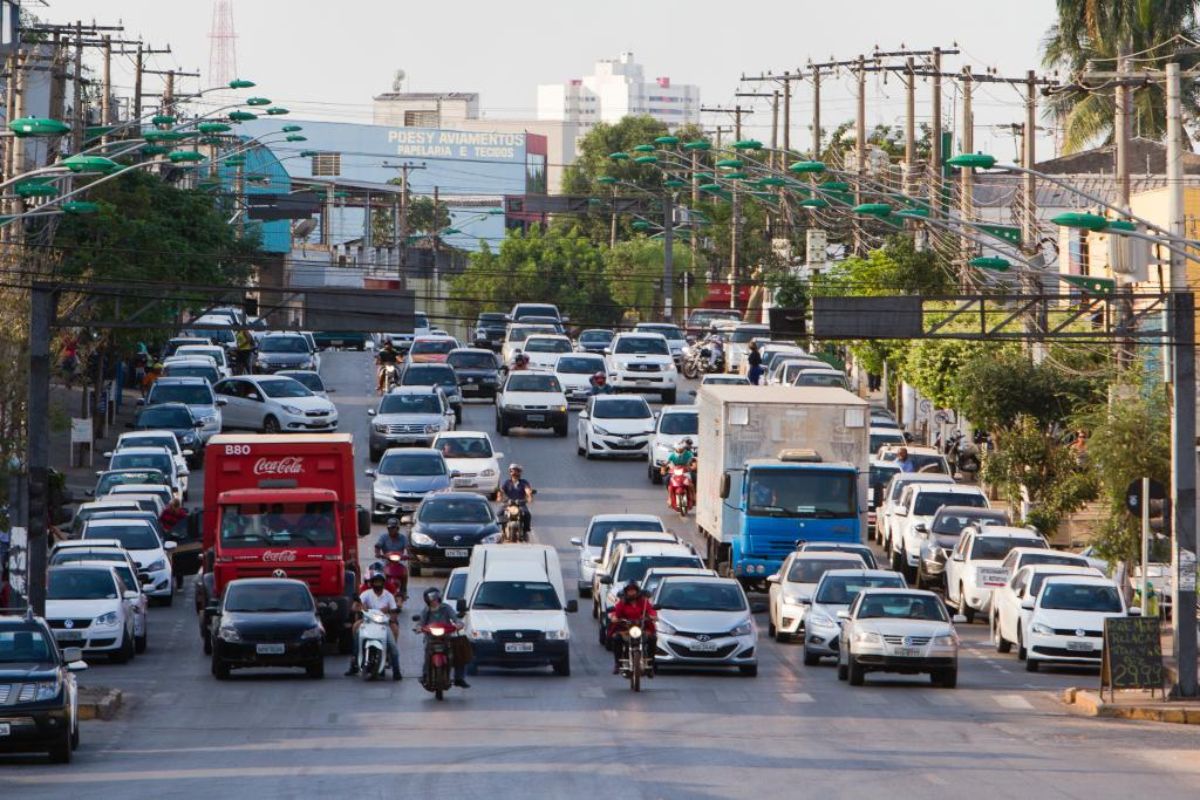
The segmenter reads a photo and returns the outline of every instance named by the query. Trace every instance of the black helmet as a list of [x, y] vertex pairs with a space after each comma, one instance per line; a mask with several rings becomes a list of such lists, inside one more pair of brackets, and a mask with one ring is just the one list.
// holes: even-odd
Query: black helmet
[[385, 565], [383, 560], [376, 560], [369, 565], [368, 570], [368, 581], [376, 573], [383, 574], [385, 570]]
[[640, 595], [641, 593], [640, 586], [636, 580], [631, 580], [622, 588], [622, 596], [627, 596], [632, 589], [634, 593]]
[[386, 583], [387, 578], [383, 572], [377, 571], [373, 571], [370, 575], [368, 582], [373, 585], [377, 580], [381, 583]]
[[426, 604], [429, 604], [433, 602], [440, 602], [442, 599], [441, 591], [435, 587], [432, 587], [425, 590], [423, 594], [423, 598]]

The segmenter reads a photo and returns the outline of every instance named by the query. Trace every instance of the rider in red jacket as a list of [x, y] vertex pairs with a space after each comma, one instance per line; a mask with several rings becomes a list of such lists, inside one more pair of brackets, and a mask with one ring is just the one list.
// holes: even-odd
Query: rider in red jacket
[[614, 642], [613, 648], [614, 658], [614, 674], [619, 674], [623, 648], [616, 638], [622, 627], [621, 623], [626, 622], [641, 625], [649, 656], [647, 675], [653, 674], [653, 660], [656, 647], [655, 626], [656, 612], [649, 600], [641, 591], [637, 581], [630, 581], [623, 589], [621, 597], [614, 606], [609, 615], [610, 621], [608, 632], [610, 640]]

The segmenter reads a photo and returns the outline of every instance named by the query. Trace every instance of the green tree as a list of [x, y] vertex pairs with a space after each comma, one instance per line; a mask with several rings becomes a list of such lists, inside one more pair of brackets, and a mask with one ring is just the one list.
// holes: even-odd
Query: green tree
[[468, 268], [452, 281], [450, 293], [451, 309], [456, 316], [473, 319], [480, 311], [505, 310], [518, 301], [536, 299], [555, 302], [561, 311], [578, 324], [611, 324], [620, 318], [621, 308], [613, 301], [605, 271], [604, 253], [577, 230], [553, 228], [545, 231], [535, 228], [526, 233], [511, 229], [496, 252], [485, 244], [481, 251], [471, 254]]
[[962, 387], [957, 406], [975, 426], [991, 430], [1011, 427], [1022, 416], [1033, 419], [1045, 430], [1066, 420], [1084, 404], [1092, 399], [1089, 383], [1064, 373], [1047, 362], [1036, 364], [1025, 354], [1014, 348], [983, 351], [983, 357], [968, 360], [960, 367]]
[[[663, 314], [662, 281], [665, 255], [662, 239], [640, 237], [618, 243], [616, 247], [605, 251], [605, 271], [612, 297], [624, 310], [635, 312], [642, 321], [657, 321]], [[677, 245], [673, 251], [673, 267], [676, 278], [684, 271], [692, 269], [690, 251]], [[705, 295], [705, 285], [701, 283], [691, 287], [689, 300], [692, 306]], [[676, 283], [672, 297], [675, 306], [682, 307], [684, 290]]]
[[[1118, 55], [1137, 53], [1143, 58], [1159, 58], [1189, 46], [1200, 34], [1194, 0], [1057, 0], [1058, 20], [1047, 32], [1043, 44], [1043, 65], [1074, 75], [1088, 68], [1090, 62], [1099, 70], [1116, 70]], [[1087, 91], [1069, 83], [1064, 89], [1050, 96], [1049, 113], [1065, 119], [1064, 152], [1071, 153], [1084, 149], [1099, 140], [1111, 141], [1115, 116], [1114, 92], [1110, 86]], [[1165, 94], [1161, 83], [1149, 82], [1134, 89], [1132, 129], [1145, 138], [1160, 138], [1166, 130]], [[1184, 106], [1194, 115], [1200, 106], [1200, 93], [1194, 81], [1184, 81]], [[1185, 69], [1199, 62], [1195, 55], [1182, 54], [1178, 57]]]

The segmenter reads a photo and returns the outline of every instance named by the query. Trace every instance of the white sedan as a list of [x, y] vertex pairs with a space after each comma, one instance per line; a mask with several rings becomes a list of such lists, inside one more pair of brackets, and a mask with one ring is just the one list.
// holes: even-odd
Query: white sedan
[[639, 396], [596, 395], [589, 400], [587, 406], [580, 412], [577, 428], [577, 453], [590, 459], [600, 456], [646, 456], [649, 450], [649, 441], [654, 432], [655, 422], [654, 416], [646, 400]]
[[71, 564], [49, 568], [47, 572], [47, 584], [45, 617], [60, 647], [80, 647], [87, 654], [107, 655], [120, 664], [134, 658], [136, 648], [134, 621], [128, 602], [134, 598], [135, 590], [126, 588], [111, 564], [89, 566]]
[[1104, 577], [1103, 573], [1091, 566], [1066, 566], [1059, 564], [1035, 564], [1016, 569], [1007, 584], [993, 591], [991, 623], [993, 641], [999, 653], [1008, 653], [1014, 643], [1018, 645], [1018, 657], [1021, 661], [1026, 659], [1025, 643], [1028, 637], [1029, 621], [1034, 603], [1046, 578], [1054, 576], [1083, 575]]
[[500, 470], [499, 461], [504, 457], [503, 453], [494, 451], [488, 433], [472, 431], [450, 431], [438, 433], [431, 446], [441, 452], [450, 470], [456, 474], [451, 484], [455, 490], [475, 491], [488, 496], [494, 495], [498, 488], [500, 480]]
[[824, 573], [831, 570], [864, 569], [868, 566], [860, 555], [850, 553], [828, 552], [817, 551], [805, 552], [798, 551], [789, 555], [784, 561], [778, 573], [768, 577], [769, 589], [769, 617], [768, 634], [780, 642], [789, 641], [794, 637], [803, 635], [806, 610], [811, 606], [812, 596], [817, 585]]
[[[836, 612], [842, 622], [837, 669], [839, 679], [848, 680], [852, 686], [862, 686], [866, 672], [875, 671], [909, 674], [928, 673], [935, 685], [952, 688], [956, 685], [958, 668], [957, 658], [959, 640], [942, 600], [938, 595], [926, 590], [867, 589], [860, 592], [848, 610]], [[955, 616], [953, 623], [966, 621], [960, 616]]]

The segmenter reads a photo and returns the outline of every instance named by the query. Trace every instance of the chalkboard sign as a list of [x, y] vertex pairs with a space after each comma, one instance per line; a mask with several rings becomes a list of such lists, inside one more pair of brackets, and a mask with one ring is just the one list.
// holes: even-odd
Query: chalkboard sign
[[1105, 619], [1101, 681], [1101, 693], [1107, 687], [1111, 693], [1117, 689], [1163, 689], [1164, 673], [1159, 620], [1155, 618], [1131, 617], [1113, 617]]

